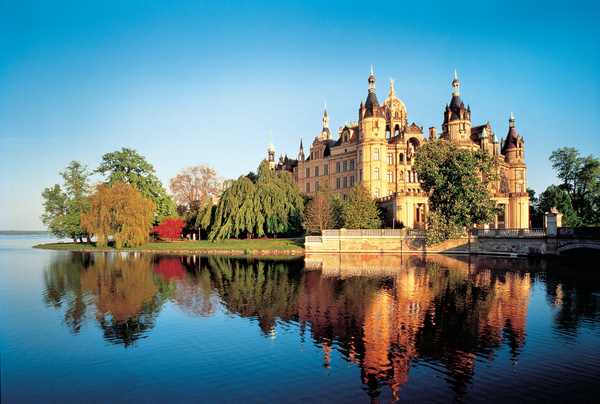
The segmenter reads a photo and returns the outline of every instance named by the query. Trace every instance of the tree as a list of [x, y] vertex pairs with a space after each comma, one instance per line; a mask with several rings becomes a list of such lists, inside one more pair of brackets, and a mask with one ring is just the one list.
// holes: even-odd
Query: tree
[[577, 214], [573, 207], [571, 197], [561, 188], [555, 185], [550, 185], [545, 191], [540, 194], [538, 205], [538, 210], [543, 221], [543, 216], [545, 212], [550, 212], [552, 207], [556, 207], [559, 212], [563, 214], [563, 226], [582, 226], [581, 219]]
[[187, 205], [189, 211], [197, 211], [202, 201], [207, 197], [218, 197], [222, 189], [223, 178], [219, 176], [216, 170], [206, 164], [203, 164], [192, 167], [187, 167], [180, 170], [169, 182], [169, 187], [171, 192], [179, 203]]
[[569, 195], [574, 210], [579, 219], [580, 225], [592, 225], [597, 223], [600, 219], [600, 213], [597, 208], [597, 201], [600, 196], [600, 160], [591, 155], [587, 157], [580, 157], [579, 150], [572, 148], [566, 147], [553, 151], [549, 159], [552, 163], [552, 167], [557, 171], [557, 177], [563, 182], [557, 186]]
[[84, 165], [74, 160], [70, 164], [65, 170], [60, 173], [64, 180], [64, 192], [57, 183], [53, 188], [47, 188], [42, 192], [42, 196], [45, 200], [44, 205], [45, 212], [41, 217], [42, 221], [54, 235], [60, 238], [65, 237], [71, 237], [76, 244], [78, 236], [81, 239], [86, 233], [80, 224], [82, 215], [88, 210], [87, 195], [89, 188], [89, 177], [90, 173]]
[[111, 186], [118, 181], [121, 181], [132, 186], [140, 191], [142, 196], [151, 200], [156, 205], [156, 212], [155, 223], [159, 223], [164, 217], [173, 216], [177, 212], [177, 207], [170, 195], [168, 195], [161, 182], [155, 175], [155, 171], [152, 165], [148, 163], [144, 157], [139, 155], [137, 151], [129, 148], [122, 148], [121, 151], [116, 151], [112, 153], [108, 153], [102, 156], [102, 162], [95, 172], [107, 175], [106, 184]]
[[327, 181], [324, 181], [320, 186], [316, 194], [307, 204], [305, 212], [305, 225], [307, 233], [312, 234], [322, 234], [323, 230], [328, 229], [333, 229], [339, 227], [341, 203], [338, 194], [333, 193]]
[[375, 229], [381, 227], [380, 214], [376, 199], [371, 196], [370, 191], [360, 182], [354, 185], [349, 192], [348, 197], [343, 203], [341, 213], [342, 220], [346, 228], [357, 229]]
[[153, 216], [156, 206], [150, 199], [144, 198], [140, 191], [121, 181], [115, 181], [111, 187], [105, 184], [100, 184], [90, 198], [90, 210], [82, 216], [81, 224], [87, 232], [96, 236], [98, 247], [107, 245], [109, 236], [113, 235], [116, 248], [127, 247], [134, 247], [142, 245], [149, 241], [149, 234], [153, 227], [152, 224]]
[[497, 158], [481, 150], [472, 150], [460, 148], [450, 142], [441, 139], [426, 143], [417, 149], [414, 167], [421, 181], [421, 185], [425, 192], [430, 194], [429, 201], [428, 232], [427, 245], [434, 245], [447, 239], [460, 237], [464, 229], [476, 224], [481, 225], [494, 221], [496, 215], [501, 213], [500, 209], [496, 207], [496, 202], [491, 199], [490, 188], [498, 178], [497, 172], [499, 164]]
[[160, 225], [154, 227], [153, 232], [156, 232], [162, 238], [167, 238], [171, 240], [180, 238], [182, 229], [185, 225], [183, 219], [179, 218], [172, 218], [168, 217], [164, 218]]
[[256, 233], [258, 237], [281, 234], [286, 235], [301, 233], [304, 205], [297, 184], [288, 172], [283, 172], [278, 176], [269, 167], [268, 163], [265, 159], [258, 168], [256, 183], [252, 182], [248, 177], [242, 176], [236, 181], [228, 181], [217, 206], [213, 213], [206, 203], [198, 217], [204, 229], [208, 217], [211, 219], [209, 239], [214, 241], [234, 237], [238, 237], [243, 233]]

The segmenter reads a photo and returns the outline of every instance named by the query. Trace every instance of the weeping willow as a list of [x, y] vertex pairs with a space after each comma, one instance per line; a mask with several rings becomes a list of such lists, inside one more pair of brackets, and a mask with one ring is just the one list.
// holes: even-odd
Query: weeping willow
[[156, 206], [151, 200], [143, 197], [139, 191], [121, 181], [117, 181], [110, 187], [104, 184], [99, 185], [90, 198], [90, 209], [82, 218], [82, 225], [89, 234], [94, 234], [97, 238], [97, 246], [107, 246], [109, 236], [113, 235], [116, 248], [140, 246], [149, 242], [149, 234], [153, 227], [152, 222]]
[[268, 235], [288, 235], [301, 233], [302, 227], [304, 204], [297, 185], [288, 172], [277, 175], [271, 170], [266, 160], [259, 165], [256, 183], [244, 176], [240, 177], [237, 181], [232, 181], [222, 195], [215, 210], [207, 203], [198, 214], [201, 227], [206, 229], [210, 220], [210, 229], [209, 238], [212, 242], [239, 236], [245, 233], [254, 233], [258, 237], [264, 237]]

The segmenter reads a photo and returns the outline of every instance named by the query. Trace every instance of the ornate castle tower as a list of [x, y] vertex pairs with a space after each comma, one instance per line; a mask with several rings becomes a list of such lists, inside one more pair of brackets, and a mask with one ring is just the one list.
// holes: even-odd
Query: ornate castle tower
[[276, 165], [275, 160], [275, 148], [272, 141], [272, 137], [271, 135], [271, 140], [268, 149], [268, 156], [269, 168], [273, 170], [274, 170]]
[[455, 142], [467, 142], [470, 140], [471, 132], [471, 112], [469, 107], [465, 108], [463, 103], [460, 98], [459, 94], [459, 83], [455, 70], [455, 76], [452, 85], [452, 97], [449, 107], [447, 104], [444, 113], [444, 120], [442, 126], [443, 133], [442, 138]]
[[511, 111], [511, 116], [509, 120], [509, 131], [507, 135], [506, 140], [502, 142], [502, 153], [505, 157], [505, 161], [508, 163], [523, 163], [524, 157], [524, 140], [516, 133], [514, 122], [515, 120]]
[[386, 138], [389, 138], [397, 136], [404, 132], [407, 127], [407, 115], [406, 108], [403, 102], [397, 98], [394, 89], [394, 80], [390, 79], [390, 92], [387, 100], [385, 100], [384, 105], [386, 121]]

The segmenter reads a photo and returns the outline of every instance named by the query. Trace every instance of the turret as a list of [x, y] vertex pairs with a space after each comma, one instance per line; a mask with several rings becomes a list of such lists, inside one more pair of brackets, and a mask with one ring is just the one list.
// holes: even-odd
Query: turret
[[459, 96], [459, 82], [457, 78], [456, 69], [455, 71], [454, 79], [452, 82], [452, 96], [450, 104], [446, 106], [444, 113], [444, 121], [442, 126], [443, 138], [453, 141], [465, 141], [469, 140], [471, 133], [471, 125], [470, 108], [469, 106], [465, 107]]
[[268, 157], [269, 167], [272, 169], [276, 168], [275, 167], [275, 148], [272, 141], [272, 137], [271, 135], [271, 140], [268, 149]]
[[515, 121], [512, 111], [511, 116], [509, 120], [509, 130], [506, 139], [503, 143], [502, 148], [502, 153], [505, 157], [505, 161], [508, 163], [523, 163], [524, 157], [524, 141], [517, 133], [515, 129]]

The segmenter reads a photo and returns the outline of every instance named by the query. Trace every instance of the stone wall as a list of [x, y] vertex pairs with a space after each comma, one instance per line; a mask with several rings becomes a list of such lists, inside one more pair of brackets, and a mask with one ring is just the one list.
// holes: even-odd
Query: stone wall
[[600, 249], [600, 238], [596, 234], [583, 236], [577, 235], [575, 231], [568, 231], [561, 229], [563, 234], [559, 233], [558, 237], [548, 236], [520, 237], [516, 236], [472, 236], [454, 240], [450, 240], [435, 246], [426, 246], [424, 236], [379, 236], [375, 235], [351, 236], [341, 235], [335, 236], [307, 237], [305, 244], [305, 253], [383, 253], [400, 254], [413, 253], [417, 254], [430, 253], [484, 254], [505, 255], [557, 255], [564, 251], [575, 248], [583, 248]]

